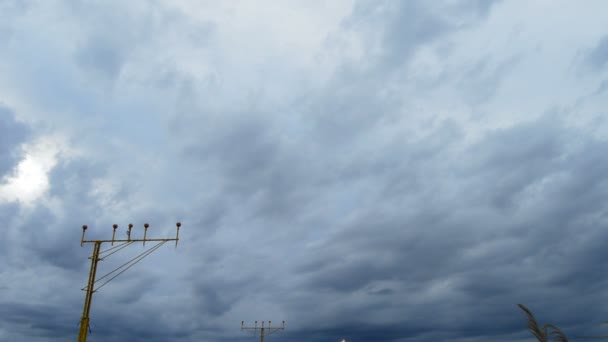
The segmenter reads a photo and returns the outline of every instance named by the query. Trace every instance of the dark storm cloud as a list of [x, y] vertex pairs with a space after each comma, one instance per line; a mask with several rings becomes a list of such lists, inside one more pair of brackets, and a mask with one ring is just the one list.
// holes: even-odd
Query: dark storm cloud
[[126, 57], [124, 54], [125, 49], [122, 49], [114, 43], [106, 40], [104, 36], [93, 37], [88, 38], [87, 42], [81, 48], [76, 57], [77, 62], [84, 67], [99, 71], [99, 73], [111, 79], [116, 78], [119, 74], [125, 61]]
[[214, 24], [209, 22], [191, 22], [187, 15], [167, 6], [160, 7], [150, 3], [135, 3], [124, 6], [118, 6], [112, 3], [96, 4], [80, 1], [71, 1], [67, 7], [71, 15], [79, 17], [81, 21], [80, 25], [83, 34], [73, 55], [74, 60], [81, 69], [87, 73], [91, 80], [114, 83], [121, 74], [126, 66], [133, 61], [137, 61], [145, 54], [152, 54], [151, 62], [158, 63], [152, 73], [140, 76], [146, 81], [163, 88], [171, 88], [177, 85], [181, 76], [175, 67], [179, 62], [172, 57], [166, 57], [163, 61], [158, 60], [159, 50], [174, 49], [173, 45], [183, 43], [164, 36], [172, 28], [184, 29], [182, 25], [186, 28], [180, 37], [193, 45], [201, 46], [208, 45], [214, 33]]
[[[346, 173], [357, 173], [370, 168], [365, 162], [350, 158], [355, 151], [369, 140], [371, 151], [381, 153], [381, 148], [373, 149], [374, 129], [381, 129], [396, 121], [398, 108], [402, 105], [401, 94], [394, 92], [383, 92], [385, 79], [382, 73], [370, 73], [353, 66], [339, 71], [325, 88], [295, 101], [287, 110], [286, 116], [293, 118], [295, 128], [283, 128], [269, 122], [279, 117], [271, 117], [254, 110], [246, 112], [233, 120], [216, 119], [205, 107], [196, 107], [188, 98], [196, 96], [192, 87], [187, 88], [188, 95], [182, 98], [182, 103], [189, 103], [179, 111], [198, 112], [202, 114], [199, 118], [177, 117], [174, 126], [186, 129], [181, 134], [196, 135], [202, 138], [184, 149], [184, 155], [189, 158], [201, 159], [219, 169], [223, 177], [224, 196], [230, 197], [232, 193], [256, 199], [260, 217], [270, 217], [272, 212], [280, 216], [298, 215], [293, 210], [299, 210], [313, 201], [314, 191], [325, 184], [343, 179]], [[389, 64], [383, 59], [373, 61], [379, 66], [396, 68], [408, 61], [413, 51], [430, 40], [414, 35], [408, 36], [411, 27], [401, 27], [402, 23], [412, 21], [417, 30], [430, 31], [433, 37], [449, 33], [448, 28], [436, 28], [434, 13], [424, 11], [419, 13], [406, 6], [395, 13], [385, 10], [393, 16], [384, 35], [392, 34], [396, 37], [403, 33], [414, 41], [400, 40], [398, 44], [406, 50], [394, 49], [396, 43], [387, 38], [383, 43], [394, 60]], [[355, 11], [347, 26], [356, 29], [373, 21], [364, 15], [368, 10], [363, 7]], [[284, 137], [297, 141], [298, 145], [294, 151]], [[365, 6], [375, 7], [377, 3], [369, 3]], [[425, 7], [412, 2], [413, 7]], [[458, 12], [454, 10], [451, 15], [455, 17]], [[428, 147], [422, 154], [433, 149]]]
[[[90, 245], [78, 248], [82, 223], [90, 225], [89, 238], [108, 238], [115, 221], [124, 235], [125, 225], [133, 220], [140, 235], [143, 220], [150, 220], [156, 235], [177, 212], [185, 219], [181, 245], [170, 253], [179, 255], [180, 263], [167, 259], [168, 251], [145, 268], [137, 268], [95, 294], [90, 340], [135, 341], [246, 341], [254, 338], [239, 331], [239, 320], [287, 319], [287, 328], [270, 339], [302, 341], [447, 341], [529, 341], [519, 303], [528, 304], [540, 321], [558, 324], [571, 336], [580, 335], [608, 313], [602, 306], [608, 281], [603, 268], [607, 218], [603, 205], [608, 198], [608, 146], [599, 129], [569, 126], [563, 107], [545, 102], [545, 108], [559, 108], [537, 118], [533, 110], [509, 114], [490, 105], [504, 76], [520, 66], [526, 55], [472, 55], [463, 64], [451, 60], [455, 34], [473, 30], [491, 14], [496, 1], [388, 2], [357, 2], [352, 15], [339, 26], [339, 33], [360, 39], [363, 57], [356, 63], [339, 60], [334, 73], [313, 90], [294, 85], [280, 104], [264, 99], [247, 99], [246, 90], [257, 96], [275, 79], [254, 73], [244, 76], [265, 81], [256, 89], [238, 86], [253, 83], [225, 70], [235, 64], [204, 64], [215, 76], [181, 74], [174, 65], [150, 77], [150, 84], [137, 83], [145, 101], [165, 94], [144, 92], [161, 82], [170, 104], [157, 110], [170, 112], [175, 95], [172, 117], [149, 115], [160, 123], [155, 144], [131, 145], [115, 136], [146, 125], [135, 120], [118, 121], [107, 139], [119, 146], [108, 153], [106, 144], [87, 149], [86, 156], [58, 155], [44, 198], [28, 207], [17, 203], [0, 204], [0, 220], [7, 223], [9, 241], [0, 241], [0, 337], [7, 330], [16, 342], [75, 338], [84, 294], [79, 289], [86, 281]], [[162, 30], [167, 14], [160, 9], [126, 9], [118, 14], [114, 8], [77, 1], [68, 7], [78, 23], [87, 23], [73, 54], [78, 70], [129, 87], [133, 85], [120, 77], [133, 56], [159, 47], [149, 36]], [[420, 86], [410, 78], [408, 64], [425, 48], [444, 49], [438, 60], [451, 66]], [[499, 125], [490, 120], [474, 123], [447, 105], [440, 90], [475, 106], [487, 106], [487, 119], [496, 115]], [[590, 65], [603, 69], [601, 41], [589, 58]], [[182, 39], [204, 40], [213, 29], [200, 28]], [[126, 111], [109, 95], [107, 110], [117, 117]], [[124, 259], [104, 259], [99, 274], [105, 274]], [[10, 139], [8, 151], [14, 151], [28, 136], [23, 132]], [[6, 112], [9, 121], [7, 133], [20, 126]], [[5, 166], [9, 171], [20, 158], [12, 158]], [[417, 103], [425, 95], [437, 103]], [[26, 293], [33, 297], [25, 301], [14, 299]], [[232, 27], [235, 13], [229, 10], [228, 21]], [[516, 120], [526, 113], [530, 119]]]
[[128, 47], [134, 48], [138, 38], [143, 39], [142, 35], [138, 37], [136, 33], [139, 21], [135, 13], [129, 7], [116, 8], [109, 4], [87, 4], [81, 1], [72, 1], [67, 8], [76, 16], [82, 18], [82, 30], [85, 34], [75, 53], [75, 61], [86, 70], [93, 71], [95, 75], [104, 79], [114, 80], [119, 74], [128, 56], [129, 51], [135, 51]]
[[[387, 71], [408, 62], [420, 47], [431, 44], [440, 37], [471, 26], [484, 19], [492, 8], [498, 1], [466, 1], [425, 3], [420, 1], [405, 1], [401, 2], [381, 1], [358, 1], [355, 5], [352, 15], [345, 22], [346, 27], [365, 32], [367, 40], [366, 45], [374, 48], [379, 41], [380, 58], [376, 63], [375, 73], [381, 70]], [[373, 76], [386, 76], [381, 73]]]
[[362, 323], [349, 325], [350, 324], [319, 328], [312, 328], [305, 334], [296, 334], [289, 332], [285, 333], [287, 339], [302, 340], [306, 339], [314, 341], [340, 341], [343, 337], [350, 341], [393, 341], [398, 339], [415, 338], [427, 333], [433, 332], [434, 328], [430, 322], [425, 326], [412, 326], [404, 323], [402, 326], [388, 325], [377, 325], [361, 322]]
[[[603, 153], [605, 142], [586, 137], [584, 132], [566, 128], [550, 119], [544, 119], [491, 133], [473, 147], [472, 158], [479, 160], [480, 168], [468, 169], [470, 162], [459, 165], [457, 154], [450, 157], [457, 169], [466, 165], [467, 173], [443, 174], [447, 178], [457, 177], [447, 182], [460, 187], [445, 208], [442, 201], [418, 203], [416, 207], [386, 212], [381, 201], [371, 208], [358, 208], [375, 214], [373, 219], [362, 217], [345, 230], [311, 252], [314, 256], [298, 270], [306, 275], [303, 285], [313, 294], [329, 290], [330, 296], [350, 296], [359, 289], [373, 289], [374, 283], [395, 281], [406, 286], [396, 293], [404, 315], [411, 310], [418, 314], [407, 321], [417, 326], [426, 315], [425, 307], [431, 303], [433, 313], [428, 313], [440, 330], [454, 328], [459, 336], [501, 335], [511, 332], [517, 327], [517, 311], [513, 310], [512, 303], [524, 302], [546, 309], [545, 303], [563, 301], [569, 296], [577, 296], [576, 302], [585, 304], [587, 312], [573, 311], [552, 312], [538, 309], [540, 313], [558, 322], [573, 324], [573, 332], [600, 313], [601, 307], [591, 299], [598, 298], [607, 279], [602, 274], [601, 260], [607, 254], [600, 249], [605, 237], [606, 220], [601, 203], [606, 201], [606, 173], [602, 171], [608, 160]], [[449, 299], [441, 296], [419, 305], [415, 299], [438, 281], [453, 278]], [[371, 296], [353, 312], [369, 312], [368, 304], [380, 300]], [[334, 306], [324, 309], [349, 315]], [[434, 167], [439, 169], [443, 161], [436, 159]], [[498, 319], [501, 326], [492, 327]], [[582, 141], [577, 145], [572, 145], [571, 141]]]
[[[352, 14], [343, 24], [345, 28], [361, 34], [366, 48], [372, 50], [363, 64], [347, 64], [339, 68], [325, 88], [314, 94], [299, 99], [292, 107], [295, 115], [301, 115], [311, 121], [303, 124], [311, 124], [316, 139], [325, 144], [324, 148], [348, 144], [359, 139], [365, 139], [365, 135], [378, 126], [393, 122], [403, 114], [399, 111], [406, 102], [402, 92], [398, 90], [399, 81], [407, 80], [407, 67], [412, 58], [422, 47], [429, 46], [439, 40], [482, 21], [495, 2], [485, 2], [463, 1], [451, 4], [409, 1], [405, 2], [357, 2]], [[489, 67], [481, 61], [477, 66], [478, 70], [474, 71], [476, 83], [472, 85], [470, 75], [462, 75], [462, 81], [470, 90], [467, 94], [473, 98], [482, 99], [491, 95], [496, 88], [501, 75], [513, 64], [513, 60], [508, 60], [499, 65]], [[439, 86], [441, 80], [437, 80], [431, 88]], [[376, 47], [380, 52], [374, 53]]]
[[[17, 203], [11, 203], [7, 204], [0, 204], [0, 221], [5, 227], [9, 227], [15, 224], [19, 207]], [[9, 248], [11, 248], [11, 242], [7, 239], [0, 239], [0, 258], [6, 260]], [[9, 266], [7, 262], [0, 262], [0, 274], [3, 269]], [[2, 287], [2, 283], [0, 283], [0, 288]]]
[[[196, 134], [202, 139], [185, 148], [185, 156], [192, 158], [201, 158], [218, 168], [223, 176], [224, 196], [229, 197], [233, 194], [255, 199], [260, 217], [270, 218], [272, 214], [287, 217], [311, 203], [317, 188], [328, 182], [332, 182], [343, 178], [345, 172], [357, 172], [360, 163], [343, 157], [353, 153], [358, 147], [351, 145], [358, 140], [365, 141], [376, 136], [369, 131], [395, 119], [396, 111], [402, 101], [399, 94], [380, 92], [385, 81], [382, 73], [371, 73], [351, 66], [337, 73], [327, 87], [296, 101], [285, 115], [294, 118], [297, 131], [308, 133], [305, 138], [295, 135], [298, 145], [294, 151], [283, 137], [280, 126], [269, 124], [273, 118], [257, 112], [248, 112], [235, 120], [218, 122], [210, 113], [202, 114], [208, 118], [193, 121], [185, 117], [178, 119], [182, 127], [191, 127], [181, 134]], [[407, 62], [416, 49], [425, 44], [459, 26], [459, 15], [469, 16], [464, 7], [473, 6], [476, 21], [487, 12], [487, 3], [479, 7], [467, 3], [450, 7], [443, 16], [418, 2], [380, 4], [371, 2], [358, 4], [351, 18], [346, 21], [346, 27], [358, 31], [382, 32], [383, 57], [372, 61], [381, 68], [395, 68]], [[190, 103], [183, 110], [205, 113], [208, 109], [193, 107]], [[195, 127], [214, 127], [197, 132]], [[465, 17], [463, 22], [470, 22], [471, 18]], [[290, 129], [285, 134], [291, 138]], [[379, 13], [370, 17], [369, 12]], [[369, 37], [368, 45], [375, 38]], [[388, 24], [384, 14], [389, 16]], [[420, 32], [429, 33], [423, 36]]]
[[8, 330], [14, 330], [40, 338], [66, 339], [72, 337], [75, 324], [78, 320], [72, 320], [66, 319], [72, 314], [76, 312], [71, 312], [63, 305], [28, 304], [13, 302], [3, 302], [0, 306], [0, 328], [11, 328]]
[[587, 62], [593, 69], [598, 70], [603, 69], [608, 61], [608, 35], [600, 39], [596, 46], [588, 53], [587, 58]]
[[156, 11], [145, 3], [141, 6], [116, 6], [110, 3], [102, 4], [93, 4], [81, 1], [73, 1], [68, 3], [67, 10], [73, 15], [81, 19], [81, 28], [83, 35], [74, 54], [74, 60], [82, 69], [90, 73], [91, 79], [114, 82], [121, 72], [131, 56], [138, 52], [138, 48], [150, 42], [159, 25], [166, 24], [163, 12]]
[[194, 285], [194, 291], [193, 295], [199, 303], [200, 313], [202, 317], [207, 316], [220, 316], [230, 310], [232, 305], [239, 299], [238, 290], [240, 288], [245, 284], [242, 283], [229, 286], [225, 285], [219, 288], [214, 285], [220, 282], [227, 283], [226, 279], [215, 279], [215, 281], [198, 280], [198, 283]]
[[[391, 200], [404, 196], [413, 203], [417, 196], [423, 201], [447, 181], [428, 177], [450, 177], [441, 163], [448, 160], [458, 161], [458, 156], [450, 155], [450, 147], [463, 135], [457, 125], [446, 123], [433, 130], [424, 141], [412, 145], [407, 139], [393, 141], [387, 145], [374, 146], [373, 142], [384, 128], [391, 126], [400, 103], [398, 94], [380, 94], [382, 78], [367, 80], [369, 74], [352, 69], [337, 74], [329, 87], [309, 98], [297, 102], [290, 110], [298, 123], [298, 130], [307, 132], [306, 139], [299, 140], [297, 133], [293, 137], [299, 144], [297, 149], [292, 149], [265, 115], [248, 113], [248, 118], [214, 126], [213, 130], [199, 133], [202, 139], [186, 148], [184, 156], [213, 165], [223, 177], [222, 197], [255, 198], [266, 204], [254, 209], [254, 217], [269, 222], [276, 222], [265, 208], [274, 208], [283, 222], [289, 222], [326, 203], [319, 199], [332, 197], [330, 191], [349, 188], [369, 179], [372, 188], [391, 192]], [[299, 311], [309, 306], [321, 306], [321, 311], [333, 314], [335, 323], [349, 318], [348, 309], [323, 305], [324, 297], [317, 294], [328, 290], [338, 297], [347, 296], [354, 291], [365, 290], [369, 295], [364, 304], [350, 309], [357, 312], [365, 312], [379, 305], [373, 303], [379, 292], [393, 298], [405, 296], [403, 289], [373, 288], [373, 283], [379, 281], [407, 282], [412, 293], [422, 290], [441, 275], [449, 274], [452, 267], [465, 268], [457, 261], [445, 262], [467, 245], [467, 233], [477, 229], [466, 225], [476, 218], [442, 217], [450, 213], [449, 203], [436, 202], [438, 207], [409, 208], [384, 215], [385, 208], [396, 206], [373, 191], [363, 195], [378, 200], [370, 207], [349, 208], [360, 212], [357, 222], [345, 228], [344, 232], [314, 250], [302, 251], [295, 240], [284, 241], [295, 255], [311, 254], [304, 259], [313, 259], [298, 267], [305, 280], [295, 286], [294, 291], [309, 294], [285, 299], [290, 311]], [[423, 19], [410, 24], [417, 27], [401, 28], [398, 24], [409, 20], [394, 19], [395, 26], [388, 29], [398, 38], [398, 30], [427, 32], [428, 37], [410, 42], [405, 39], [401, 48], [394, 47], [395, 42], [385, 43], [390, 48], [391, 64], [383, 61], [377, 65], [397, 67], [408, 60], [417, 46], [449, 31], [437, 23], [441, 19], [431, 18], [427, 20]], [[355, 335], [389, 340], [418, 334], [405, 329], [381, 334], [382, 326], [363, 330], [356, 330]], [[341, 223], [338, 218], [320, 218], [319, 231]], [[205, 301], [213, 308], [217, 304], [215, 292], [206, 287]], [[424, 331], [420, 321], [415, 321], [416, 331]], [[181, 126], [197, 127], [195, 121]], [[271, 225], [266, 227], [270, 232], [279, 229]], [[427, 310], [426, 318], [435, 315], [431, 310]], [[228, 215], [231, 211], [227, 209], [217, 211]], [[428, 193], [420, 193], [424, 187], [429, 187]], [[218, 279], [215, 288], [223, 287]]]
[[[468, 69], [463, 72], [458, 81], [458, 86], [463, 92], [465, 97], [473, 104], [479, 104], [491, 98], [498, 90], [505, 75], [514, 68], [521, 59], [521, 56], [513, 56], [494, 64], [490, 63], [490, 58], [486, 56], [481, 58]], [[451, 76], [453, 75], [443, 75], [446, 79]], [[439, 77], [438, 83], [445, 79]]]
[[553, 119], [548, 116], [545, 119], [534, 125], [520, 125], [504, 130], [493, 131], [492, 137], [470, 149], [466, 154], [471, 162], [462, 172], [473, 173], [477, 179], [484, 179], [471, 190], [471, 194], [481, 194], [480, 202], [491, 203], [497, 207], [516, 205], [519, 199], [518, 195], [531, 185], [541, 180], [556, 170], [560, 163], [559, 159], [564, 152], [568, 141], [567, 131], [562, 130]]
[[[201, 221], [214, 223], [222, 219], [221, 215], [230, 215], [232, 211], [225, 206], [237, 205], [238, 201], [246, 201], [255, 206], [256, 215], [263, 219], [277, 219], [294, 214], [298, 209], [298, 204], [312, 195], [302, 190], [314, 175], [309, 173], [317, 167], [316, 162], [303, 152], [291, 151], [285, 144], [277, 127], [269, 125], [266, 118], [261, 114], [242, 113], [245, 117], [229, 121], [214, 121], [212, 129], [203, 128], [196, 136], [200, 137], [200, 142], [189, 144], [182, 152], [183, 156], [191, 162], [197, 160], [222, 176], [214, 185], [222, 189], [220, 197], [214, 200], [211, 209]], [[292, 184], [300, 184], [302, 187], [294, 188]], [[208, 126], [207, 122], [201, 125]]]
[[29, 134], [29, 130], [26, 125], [17, 121], [15, 115], [11, 110], [0, 103], [0, 177], [4, 176], [16, 166], [16, 164], [22, 156], [22, 152], [19, 146], [25, 142]]
[[603, 80], [599, 85], [595, 92], [594, 91], [594, 95], [598, 95], [603, 93], [607, 91], [608, 89], [608, 80]]
[[[454, 34], [470, 29], [483, 22], [500, 1], [474, 1], [436, 2], [428, 3], [416, 1], [390, 2], [374, 2], [358, 1], [352, 14], [344, 24], [346, 28], [362, 33], [368, 56], [363, 64], [345, 65], [325, 93], [329, 99], [334, 95], [344, 93], [343, 88], [353, 96], [332, 98], [330, 101], [340, 104], [346, 101], [353, 110], [343, 112], [353, 113], [347, 117], [335, 116], [347, 122], [355, 122], [365, 128], [376, 124], [382, 114], [386, 117], [393, 117], [390, 113], [400, 106], [406, 98], [403, 93], [392, 88], [415, 83], [411, 76], [415, 72], [407, 67], [421, 49], [430, 48], [438, 59], [448, 64], [456, 43], [450, 39]], [[483, 56], [471, 58], [474, 62], [469, 66], [455, 70], [443, 70], [436, 76], [429, 79], [415, 79], [416, 88], [432, 94], [445, 85], [454, 82], [453, 88], [472, 104], [477, 105], [491, 98], [498, 90], [503, 77], [518, 63], [522, 56]], [[339, 131], [351, 132], [349, 125], [334, 129], [334, 134]]]
[[87, 197], [92, 185], [93, 179], [103, 176], [106, 172], [105, 166], [99, 164], [91, 161], [78, 159], [61, 161], [52, 171], [49, 176], [50, 178], [50, 187], [49, 191], [50, 195], [64, 198], [70, 201], [81, 201]]
[[[29, 127], [22, 123], [18, 122], [12, 110], [4, 106], [0, 102], [0, 181], [11, 175], [11, 173], [15, 168], [22, 157], [24, 152], [21, 145], [27, 141], [31, 133]], [[0, 203], [0, 220], [4, 225], [9, 226], [15, 221], [19, 206], [15, 203]], [[5, 239], [0, 239], [0, 256], [6, 255], [8, 249], [11, 244]]]
[[174, 323], [173, 320], [162, 313], [166, 309], [161, 307], [148, 308], [148, 312], [152, 312], [156, 314], [144, 314], [144, 311], [138, 310], [133, 310], [130, 306], [122, 306], [120, 311], [114, 309], [106, 308], [97, 310], [92, 317], [90, 339], [94, 340], [102, 337], [111, 339], [118, 342], [138, 341], [186, 341], [190, 339], [192, 333], [184, 327]]

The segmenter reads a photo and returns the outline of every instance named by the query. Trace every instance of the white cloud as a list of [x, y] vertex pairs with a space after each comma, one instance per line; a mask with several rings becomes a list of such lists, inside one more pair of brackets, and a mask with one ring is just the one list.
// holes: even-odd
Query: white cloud
[[13, 171], [11, 175], [5, 177], [0, 185], [0, 201], [7, 202], [19, 202], [28, 206], [33, 204], [44, 195], [49, 186], [49, 181], [48, 177], [49, 173], [57, 163], [57, 156], [61, 149], [57, 140], [53, 137], [42, 137], [35, 141], [24, 146], [24, 157], [18, 164]]

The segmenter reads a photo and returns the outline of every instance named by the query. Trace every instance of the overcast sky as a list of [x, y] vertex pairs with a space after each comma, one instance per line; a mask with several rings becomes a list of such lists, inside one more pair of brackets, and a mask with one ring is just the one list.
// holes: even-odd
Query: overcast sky
[[[419, 341], [533, 341], [517, 303], [527, 304], [541, 323], [555, 323], [570, 336], [608, 333], [599, 323], [608, 320], [608, 226], [608, 2], [598, 1], [348, 1], [34, 1], [0, 0], [0, 341], [21, 342], [76, 341], [93, 245], [80, 246], [81, 225], [88, 224], [88, 238], [111, 238], [112, 224], [118, 224], [117, 236], [124, 238], [128, 222], [135, 224], [133, 236], [142, 237], [144, 222], [150, 223], [149, 237], [174, 237], [176, 221], [183, 222], [178, 248], [167, 244], [94, 294], [89, 341], [141, 342], [256, 341], [254, 336], [240, 330], [241, 321], [286, 320], [286, 329], [271, 336], [267, 341]], [[136, 244], [100, 262], [98, 276], [145, 250]]]

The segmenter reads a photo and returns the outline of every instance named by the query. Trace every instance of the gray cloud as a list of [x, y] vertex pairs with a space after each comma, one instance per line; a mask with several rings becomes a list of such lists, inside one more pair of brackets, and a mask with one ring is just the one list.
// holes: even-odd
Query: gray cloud
[[87, 33], [75, 53], [75, 61], [84, 69], [93, 72], [93, 79], [109, 80], [114, 81], [119, 75], [130, 54], [136, 51], [138, 42], [143, 43], [144, 36], [137, 32], [141, 24], [149, 14], [145, 12], [138, 12], [133, 8], [125, 7], [119, 8], [109, 4], [92, 6], [81, 1], [70, 2], [68, 8], [72, 12], [71, 14], [82, 18], [82, 29]]
[[0, 104], [0, 176], [5, 175], [15, 167], [22, 153], [20, 145], [25, 142], [28, 137], [29, 130], [24, 124], [17, 121], [12, 111], [8, 108]]
[[590, 66], [596, 70], [602, 69], [608, 61], [608, 36], [604, 36], [591, 51], [587, 54], [587, 62]]
[[[492, 173], [490, 180], [478, 172], [465, 175], [477, 180], [471, 184], [460, 180], [462, 195], [469, 191], [473, 196], [458, 196], [449, 206], [457, 210], [442, 210], [440, 204], [418, 206], [418, 218], [408, 217], [409, 207], [375, 220], [357, 219], [356, 225], [331, 239], [314, 252], [315, 256], [303, 270], [312, 288], [329, 289], [334, 296], [347, 295], [376, 282], [393, 281], [410, 285], [401, 294], [408, 293], [414, 298], [442, 279], [455, 279], [450, 291], [450, 299], [439, 297], [435, 300], [431, 297], [432, 306], [464, 303], [476, 307], [466, 316], [461, 307], [458, 317], [449, 318], [435, 312], [435, 322], [442, 326], [455, 326], [466, 331], [467, 323], [475, 320], [475, 311], [496, 307], [482, 317], [491, 326], [490, 317], [498, 317], [500, 310], [506, 310], [502, 316], [509, 317], [510, 303], [521, 301], [535, 302], [532, 295], [534, 287], [543, 289], [543, 301], [559, 300], [567, 293], [586, 292], [602, 283], [598, 271], [576, 260], [590, 258], [588, 265], [604, 254], [586, 246], [587, 241], [601, 241], [602, 237], [584, 238], [602, 233], [602, 220], [582, 226], [580, 221], [600, 214], [602, 199], [606, 193], [602, 190], [590, 191], [580, 180], [589, 179], [585, 162], [579, 159], [582, 154], [600, 168], [605, 158], [590, 151], [602, 151], [604, 142], [589, 140], [579, 149], [568, 151], [565, 143], [573, 133], [580, 139], [585, 135], [542, 120], [531, 124], [513, 128], [492, 134], [475, 146], [477, 153], [473, 154], [490, 163], [479, 169]], [[500, 202], [479, 200], [475, 197], [480, 193], [491, 199], [497, 193], [506, 193], [497, 180], [524, 172], [533, 184], [557, 174], [569, 175], [536, 189], [539, 202], [536, 207], [528, 202], [518, 202], [534, 208], [526, 210], [513, 206], [505, 208]], [[528, 190], [533, 185], [524, 181], [510, 184], [508, 192]], [[425, 312], [421, 304], [409, 303], [405, 298], [402, 311]], [[506, 333], [517, 324], [512, 318], [511, 325], [489, 331], [496, 334]], [[584, 319], [552, 315], [558, 320], [583, 324]], [[522, 150], [514, 155], [500, 152], [509, 146]], [[603, 173], [599, 172], [589, 183], [602, 184]], [[467, 256], [468, 252], [479, 248], [479, 256]], [[516, 146], [507, 142], [511, 139], [517, 140]], [[377, 204], [375, 211], [381, 212], [381, 203]], [[589, 303], [588, 309], [592, 311], [595, 305]], [[572, 243], [579, 248], [568, 247]], [[532, 270], [543, 269], [542, 273]]]
[[[390, 72], [409, 61], [419, 48], [431, 44], [440, 38], [476, 24], [487, 16], [491, 9], [498, 1], [472, 1], [440, 2], [430, 4], [414, 1], [396, 3], [390, 2], [377, 2], [361, 1], [356, 3], [352, 16], [345, 23], [346, 27], [366, 32], [367, 46], [375, 47], [375, 40], [379, 42], [380, 58], [376, 63], [376, 69]], [[382, 73], [375, 76], [386, 76]]]
[[8, 327], [12, 330], [17, 330], [22, 334], [30, 334], [34, 341], [42, 341], [50, 339], [59, 339], [72, 337], [75, 324], [65, 320], [66, 316], [66, 310], [64, 306], [37, 304], [33, 305], [29, 304], [10, 302], [4, 302], [0, 311], [0, 316], [4, 318], [0, 322], [0, 327]]
[[118, 76], [124, 63], [126, 57], [120, 53], [125, 50], [122, 50], [111, 42], [105, 41], [105, 37], [102, 36], [98, 37], [91, 37], [85, 44], [77, 54], [76, 59], [83, 67], [91, 68], [98, 71], [102, 74], [106, 75], [112, 79]]
[[[509, 53], [467, 51], [495, 36], [485, 30], [510, 31], [514, 4], [487, 1], [423, 2], [357, 2], [351, 12], [315, 24], [323, 34], [318, 46], [334, 41], [361, 46], [361, 56], [338, 55], [318, 71], [287, 53], [281, 33], [289, 28], [291, 42], [302, 42], [319, 33], [291, 26], [291, 13], [283, 23], [269, 9], [224, 6], [185, 10], [153, 3], [140, 8], [74, 2], [45, 13], [83, 28], [57, 56], [72, 56], [76, 64], [60, 64], [57, 72], [39, 83], [65, 85], [45, 91], [46, 86], [28, 87], [26, 74], [10, 98], [16, 104], [27, 98], [26, 114], [36, 122], [36, 132], [17, 122], [9, 109], [0, 110], [0, 139], [6, 139], [0, 164], [7, 173], [21, 158], [19, 146], [33, 135], [54, 134], [67, 138], [48, 177], [50, 189], [30, 206], [14, 202], [0, 204], [0, 221], [7, 223], [0, 245], [0, 339], [39, 341], [75, 337], [84, 295], [79, 289], [86, 283], [90, 246], [78, 247], [82, 224], [90, 225], [89, 238], [109, 238], [112, 223], [119, 223], [121, 236], [130, 221], [140, 236], [142, 222], [150, 222], [153, 236], [173, 236], [175, 219], [184, 223], [178, 248], [164, 247], [94, 295], [90, 340], [137, 341], [246, 341], [254, 338], [238, 330], [240, 320], [287, 320], [287, 329], [270, 337], [274, 340], [346, 341], [529, 341], [519, 303], [527, 304], [542, 322], [556, 323], [572, 337], [591, 330], [603, 316], [606, 278], [602, 268], [608, 159], [603, 124], [589, 125], [587, 109], [568, 105], [587, 92], [587, 85], [573, 86], [573, 98], [552, 103], [542, 88], [534, 98], [519, 98], [518, 88], [527, 86], [526, 74], [535, 67], [526, 45], [516, 40]], [[145, 249], [140, 244], [100, 263], [102, 275]], [[264, 49], [247, 52], [231, 50], [248, 31]], [[412, 77], [412, 61], [426, 58], [423, 51], [431, 51], [428, 63], [437, 68]], [[19, 35], [31, 46], [41, 37], [22, 28]], [[37, 116], [37, 106], [61, 113], [59, 119]], [[91, 91], [73, 92], [82, 86], [73, 75], [86, 75]], [[303, 51], [298, 54], [330, 59], [323, 51]], [[157, 49], [173, 38], [171, 55]], [[588, 97], [587, 103], [602, 109], [600, 97]], [[101, 119], [82, 119], [91, 112], [108, 114]], [[521, 24], [522, 30], [536, 30], [535, 21]], [[276, 76], [283, 73], [302, 81], [305, 85]], [[20, 65], [0, 55], [0, 65]], [[100, 92], [109, 84], [123, 93]], [[330, 16], [334, 9], [308, 9]], [[201, 41], [201, 49], [187, 49], [193, 41]], [[243, 56], [265, 61], [263, 68]], [[603, 65], [600, 57], [589, 57], [597, 67]], [[574, 48], [549, 42], [566, 52]]]
[[[13, 225], [16, 219], [16, 212], [18, 212], [19, 206], [15, 203], [5, 205], [0, 205], [0, 218], [4, 224], [9, 227]], [[7, 256], [9, 248], [11, 248], [11, 244], [9, 239], [2, 239], [0, 242], [0, 255], [5, 261]], [[9, 267], [8, 263], [0, 263], [0, 271]], [[2, 284], [0, 284], [0, 288], [2, 288]]]
[[[30, 128], [17, 120], [12, 110], [0, 104], [0, 180], [6, 180], [8, 176], [11, 176], [17, 165], [24, 153], [22, 146], [30, 137], [31, 133]], [[16, 214], [18, 211], [18, 205], [12, 203], [8, 204], [0, 204], [0, 218], [5, 225], [9, 226], [13, 224], [16, 219]], [[0, 240], [0, 256], [5, 256], [11, 245], [7, 238]]]
[[481, 59], [462, 75], [458, 82], [464, 93], [471, 103], [475, 104], [479, 104], [487, 100], [496, 94], [501, 84], [502, 79], [517, 63], [522, 57], [511, 57], [504, 61], [500, 61], [498, 65], [488, 65], [489, 58], [485, 57]]

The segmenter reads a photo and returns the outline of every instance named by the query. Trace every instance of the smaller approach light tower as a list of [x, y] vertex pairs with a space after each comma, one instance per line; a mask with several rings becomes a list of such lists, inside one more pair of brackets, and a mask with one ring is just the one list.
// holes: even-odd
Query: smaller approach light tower
[[264, 321], [261, 321], [261, 326], [258, 326], [258, 321], [254, 321], [255, 325], [251, 327], [244, 326], [244, 321], [242, 321], [241, 328], [241, 330], [252, 330], [256, 335], [258, 330], [260, 331], [260, 342], [264, 342], [264, 337], [270, 335], [275, 332], [280, 330], [284, 330], [285, 328], [285, 321], [282, 321], [282, 326], [278, 327], [271, 327], [271, 321], [268, 321], [268, 325], [266, 327]]

